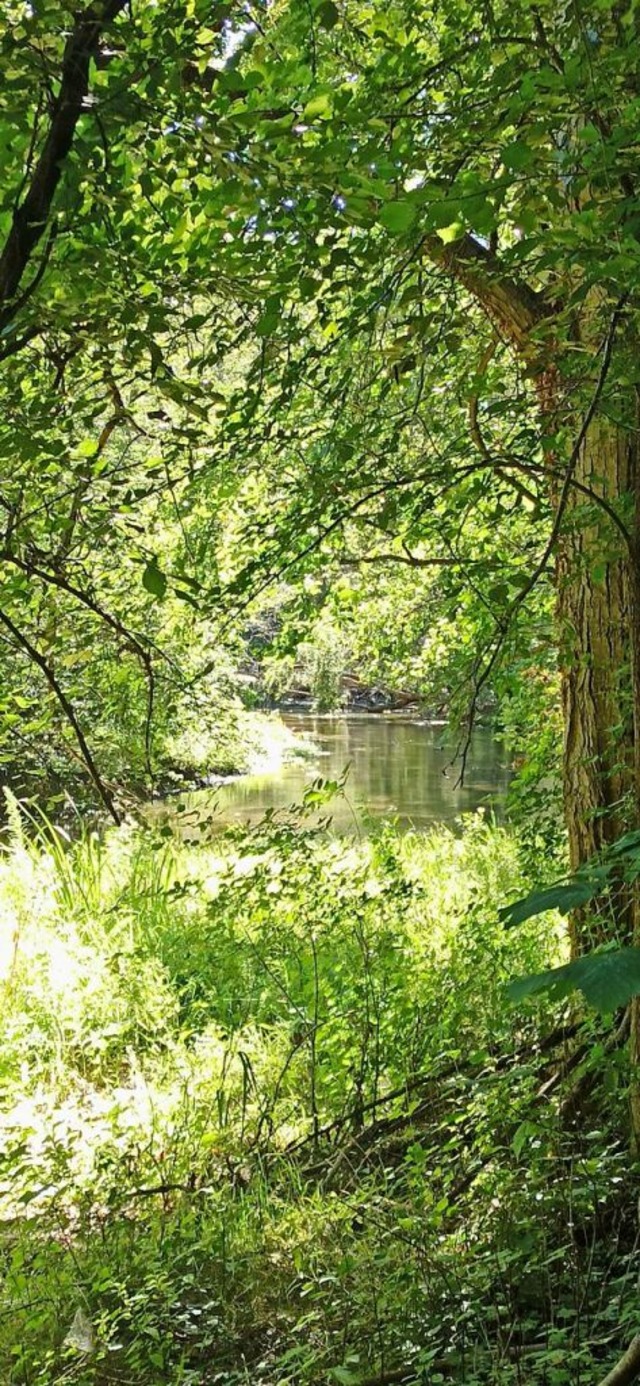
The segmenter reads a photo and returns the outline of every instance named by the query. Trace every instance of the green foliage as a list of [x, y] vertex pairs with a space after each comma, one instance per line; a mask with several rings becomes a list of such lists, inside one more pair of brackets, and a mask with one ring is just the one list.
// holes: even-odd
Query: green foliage
[[[4, 1270], [0, 1349], [4, 1381], [52, 1386], [65, 1372], [83, 1385], [99, 1378], [195, 1386], [211, 1369], [230, 1386], [244, 1373], [268, 1383], [361, 1380], [390, 1369], [465, 1371], [480, 1382], [498, 1370], [510, 1379], [519, 1360], [536, 1382], [577, 1380], [594, 1348], [634, 1315], [633, 1186], [617, 1134], [624, 1111], [628, 1072], [619, 1054], [601, 1058], [598, 1071], [607, 1088], [608, 1118], [578, 1146], [538, 1091], [549, 1061], [537, 1045], [558, 1013], [542, 1002], [535, 1023], [504, 1008], [504, 986], [516, 967], [539, 971], [560, 956], [548, 929], [532, 923], [507, 933], [495, 916], [497, 904], [522, 878], [517, 843], [504, 831], [470, 818], [459, 836], [444, 829], [400, 836], [389, 826], [367, 840], [330, 838], [298, 816], [275, 815], [253, 830], [192, 847], [162, 833], [127, 828], [68, 844], [46, 824], [35, 842], [12, 805], [12, 840], [0, 863], [0, 906], [3, 925], [1, 1240]], [[330, 810], [331, 786], [313, 792], [318, 799]], [[528, 1345], [513, 1362], [513, 1337]]]
[[303, 642], [298, 648], [297, 666], [301, 673], [303, 682], [309, 685], [314, 707], [320, 712], [333, 711], [341, 706], [343, 699], [342, 679], [348, 668], [348, 645], [338, 626], [330, 620], [321, 618], [311, 630], [312, 640]]
[[[285, 816], [208, 846], [186, 847], [177, 840], [130, 828], [68, 846], [49, 828], [32, 844], [13, 808], [14, 836], [0, 867], [2, 919], [3, 1248], [6, 1270], [0, 1349], [6, 1381], [53, 1383], [66, 1368], [84, 1382], [96, 1369], [135, 1381], [195, 1381], [213, 1352], [223, 1380], [233, 1382], [241, 1356], [269, 1382], [295, 1372], [311, 1384], [335, 1368], [361, 1376], [408, 1343], [412, 1363], [460, 1350], [494, 1300], [496, 1254], [534, 1278], [548, 1250], [534, 1220], [535, 1199], [545, 1186], [544, 1161], [522, 1191], [522, 1128], [527, 1120], [543, 1150], [556, 1137], [531, 1102], [537, 1075], [525, 1048], [516, 1084], [501, 1062], [519, 1041], [501, 997], [512, 968], [553, 962], [555, 950], [536, 926], [508, 935], [495, 920], [495, 904], [519, 872], [517, 846], [504, 832], [470, 819], [460, 838], [445, 830], [400, 837], [389, 827], [367, 841], [332, 839]], [[504, 1220], [493, 1208], [507, 1188], [522, 1204]], [[461, 1159], [474, 1184], [473, 1198], [460, 1193]], [[423, 1271], [426, 1256], [432, 1289], [425, 1317]], [[526, 1311], [543, 1322], [541, 1300]], [[593, 1193], [584, 1185], [585, 1217]]]
[[145, 590], [160, 599], [164, 598], [168, 585], [166, 576], [159, 567], [155, 556], [145, 567], [142, 578], [142, 582]]
[[[582, 286], [605, 276], [617, 222], [593, 246], [587, 207], [575, 235], [575, 183], [595, 173], [604, 148], [576, 134], [558, 154], [557, 131], [581, 84], [541, 77], [550, 70], [526, 5], [519, 19], [531, 45], [509, 37], [516, 16], [483, 18], [477, 44], [452, 42], [459, 28], [476, 34], [475, 18], [449, 8], [436, 21], [401, 2], [389, 11], [358, 5], [348, 23], [339, 6], [273, 6], [262, 25], [179, 5], [167, 21], [150, 5], [136, 18], [114, 3], [71, 150], [37, 231], [27, 295], [7, 304], [2, 364], [3, 418], [3, 599], [7, 615], [67, 691], [107, 778], [125, 778], [123, 741], [139, 778], [151, 779], [150, 700], [160, 741], [173, 719], [179, 685], [185, 702], [218, 641], [216, 627], [285, 577], [297, 584], [326, 563], [337, 588], [352, 574], [358, 597], [336, 640], [354, 634], [365, 677], [384, 666], [389, 687], [405, 686], [463, 718], [477, 663], [490, 660], [508, 625], [503, 664], [531, 648], [531, 625], [518, 606], [548, 514], [547, 484], [530, 380], [488, 335], [484, 313], [447, 274], [437, 279], [438, 256], [451, 236], [498, 237], [505, 272], [559, 294], [560, 261]], [[9, 6], [1, 118], [11, 135], [0, 147], [7, 197], [2, 234], [43, 146], [68, 29], [66, 18], [49, 6], [16, 20]], [[30, 765], [44, 730], [53, 768], [67, 778], [74, 750], [57, 692], [13, 632], [2, 652], [7, 757], [15, 773], [15, 731]], [[600, 15], [606, 39], [587, 54], [606, 99], [633, 59], [628, 45]], [[547, 15], [548, 42], [582, 71], [584, 36], [572, 17]], [[529, 604], [537, 638], [548, 639], [549, 601], [545, 592]], [[335, 696], [334, 673], [319, 694], [323, 707]], [[471, 396], [482, 441], [468, 426]], [[441, 85], [432, 93], [422, 74], [434, 70]], [[306, 623], [297, 644], [315, 641]]]
[[522, 900], [502, 908], [500, 912], [506, 928], [517, 926], [529, 919], [550, 910], [557, 910], [566, 915], [571, 911], [589, 902], [606, 883], [606, 875], [596, 879], [577, 876], [565, 883], [561, 882], [541, 890], [536, 890]]
[[628, 1004], [632, 997], [640, 994], [640, 948], [631, 947], [602, 953], [592, 952], [562, 967], [549, 970], [540, 974], [519, 979], [510, 983], [509, 992], [515, 1002], [546, 991], [555, 999], [562, 999], [577, 990], [581, 991], [588, 1004], [605, 1013], [612, 1013]]
[[[392, 1373], [570, 1386], [613, 1357], [615, 1335], [634, 1321], [637, 1265], [628, 1165], [620, 1144], [630, 1073], [595, 1021], [582, 1040], [595, 1117], [569, 1129], [571, 1063], [548, 1072], [558, 1001], [576, 987], [607, 1011], [636, 991], [637, 951], [605, 951], [565, 965], [551, 909], [605, 905], [607, 940], [616, 934], [616, 889], [635, 882], [638, 840], [544, 891], [496, 916], [503, 899], [526, 890], [532, 861], [559, 857], [557, 669], [589, 675], [588, 803], [567, 803], [589, 825], [615, 800], [631, 739], [633, 650], [608, 664], [629, 599], [613, 600], [623, 565], [634, 565], [639, 245], [636, 185], [640, 33], [634, 7], [411, 0], [284, 0], [252, 10], [204, 0], [80, 6], [1, 0], [0, 51], [0, 759], [9, 780], [61, 798], [84, 781], [118, 820], [118, 803], [165, 778], [247, 766], [252, 746], [242, 698], [260, 683], [260, 660], [293, 670], [302, 657], [319, 707], [335, 707], [346, 664], [449, 714], [464, 738], [477, 712], [495, 715], [521, 762], [514, 794], [524, 844], [475, 820], [460, 832], [339, 842], [308, 826], [313, 808], [329, 813], [328, 786], [312, 788], [300, 816], [272, 816], [255, 832], [192, 849], [149, 827], [68, 843], [48, 827], [26, 830], [9, 805], [9, 844], [0, 861], [2, 1154], [3, 1378], [13, 1386], [123, 1380], [134, 1385], [351, 1382]], [[553, 629], [551, 567], [556, 557], [560, 599], [589, 591], [599, 615]], [[514, 993], [543, 995], [535, 1019], [504, 1006], [505, 983], [518, 967], [529, 971]], [[256, 654], [252, 622], [276, 626]]]
[[[553, 909], [565, 914], [585, 906], [600, 896], [602, 909], [616, 915], [617, 906], [623, 899], [621, 888], [634, 884], [640, 874], [640, 832], [631, 832], [621, 837], [567, 880], [531, 893], [523, 899], [500, 909], [499, 914], [507, 929]], [[558, 999], [580, 990], [589, 1004], [602, 1012], [614, 1012], [640, 993], [640, 948], [628, 947], [604, 952], [592, 951], [562, 967], [519, 979], [510, 984], [509, 991], [514, 1001], [546, 991]]]

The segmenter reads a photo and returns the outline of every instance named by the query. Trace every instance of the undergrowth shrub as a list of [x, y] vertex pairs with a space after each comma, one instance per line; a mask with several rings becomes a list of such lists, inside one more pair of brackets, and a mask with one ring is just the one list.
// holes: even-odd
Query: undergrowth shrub
[[163, 832], [130, 826], [69, 844], [51, 829], [27, 832], [14, 808], [11, 839], [0, 859], [2, 942], [0, 1226], [0, 1371], [10, 1386], [53, 1386], [53, 1382], [158, 1384], [357, 1382], [389, 1365], [453, 1372], [464, 1381], [518, 1380], [521, 1347], [534, 1382], [577, 1383], [586, 1367], [585, 1335], [605, 1361], [614, 1321], [630, 1317], [637, 1252], [628, 1228], [629, 1174], [617, 1133], [627, 1076], [618, 1055], [607, 1065], [608, 1117], [580, 1142], [540, 1093], [547, 1072], [541, 1038], [558, 1022], [558, 1009], [543, 1001], [527, 1014], [506, 1006], [504, 985], [513, 972], [537, 970], [557, 960], [561, 943], [552, 917], [507, 933], [497, 922], [497, 906], [527, 887], [516, 842], [507, 831], [473, 816], [460, 830], [401, 835], [388, 825], [366, 840], [331, 838], [302, 819], [278, 815], [252, 830], [189, 846]]

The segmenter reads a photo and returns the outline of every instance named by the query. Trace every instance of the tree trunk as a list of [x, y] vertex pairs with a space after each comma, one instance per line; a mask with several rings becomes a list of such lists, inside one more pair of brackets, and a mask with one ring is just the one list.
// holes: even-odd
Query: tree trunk
[[[564, 726], [564, 808], [573, 870], [624, 832], [640, 826], [640, 469], [638, 430], [616, 426], [604, 417], [596, 417], [587, 431], [577, 461], [557, 563], [558, 616]], [[571, 953], [575, 957], [594, 945], [615, 940], [640, 946], [640, 889], [620, 883], [593, 909], [575, 912], [570, 921]], [[633, 1141], [636, 1152], [640, 1145], [640, 1000], [637, 996], [631, 1003], [630, 1032], [631, 1087], [630, 1098]], [[623, 521], [626, 534], [577, 486], [584, 487], [609, 505]]]
[[[566, 460], [565, 474], [553, 467], [558, 542], [556, 548], [557, 612], [564, 723], [564, 806], [572, 870], [640, 822], [640, 409], [638, 399], [627, 423], [615, 423], [604, 410], [602, 396], [613, 351], [616, 331], [622, 320], [623, 299], [612, 314], [604, 343], [598, 339], [608, 303], [594, 293], [575, 324], [571, 345], [593, 355], [594, 395], [581, 402], [588, 411], [576, 420], [577, 454]], [[469, 234], [444, 246], [432, 235], [423, 240], [423, 254], [466, 288], [535, 380], [541, 414], [550, 437], [556, 432], [559, 381], [552, 328], [554, 309], [544, 295], [506, 273], [498, 255]], [[599, 943], [618, 940], [640, 946], [640, 886], [632, 889], [621, 884], [604, 903], [574, 916], [570, 924], [573, 957]], [[631, 1010], [630, 1055], [635, 1072], [640, 1075], [640, 998], [635, 998]], [[635, 1144], [640, 1151], [640, 1082], [632, 1076], [631, 1101]], [[632, 360], [636, 352], [636, 342], [624, 344]]]
[[[627, 539], [598, 501], [605, 502], [627, 527], [638, 481], [638, 444], [636, 434], [597, 416], [588, 428], [576, 461], [557, 562], [558, 619], [564, 726], [564, 803], [572, 870], [639, 822], [637, 785], [639, 681], [638, 674], [638, 616], [637, 568], [633, 535]], [[587, 917], [577, 917], [572, 928], [572, 949], [576, 954], [602, 940]], [[619, 901], [623, 916], [619, 921], [623, 937], [629, 941], [633, 931], [630, 902]]]
[[[582, 402], [588, 411], [576, 420], [577, 454], [566, 460], [566, 471], [552, 469], [558, 540], [556, 547], [557, 612], [564, 723], [564, 805], [571, 865], [574, 870], [626, 830], [640, 828], [640, 410], [638, 402], [627, 423], [615, 423], [604, 410], [602, 396], [625, 301], [614, 310], [604, 343], [598, 340], [608, 304], [593, 293], [574, 326], [573, 345], [593, 354], [594, 395]], [[541, 414], [550, 437], [556, 433], [559, 380], [551, 325], [555, 311], [545, 296], [506, 274], [497, 255], [468, 234], [443, 248], [436, 237], [426, 237], [422, 248], [429, 259], [466, 288], [535, 380]], [[603, 902], [573, 916], [570, 925], [572, 955], [576, 957], [595, 944], [616, 940], [640, 946], [640, 889], [619, 884]], [[630, 1053], [634, 1073], [640, 1075], [640, 997], [631, 1006]], [[632, 1072], [631, 1095], [632, 1123], [636, 1148], [640, 1151], [640, 1082]], [[636, 353], [635, 341], [625, 342], [631, 359]]]

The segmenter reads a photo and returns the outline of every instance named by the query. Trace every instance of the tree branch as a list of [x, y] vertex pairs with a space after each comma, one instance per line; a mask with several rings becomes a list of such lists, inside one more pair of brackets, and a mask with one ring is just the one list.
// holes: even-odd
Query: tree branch
[[92, 596], [60, 573], [42, 568], [35, 562], [23, 560], [9, 548], [0, 550], [0, 562], [6, 562], [16, 567], [29, 577], [35, 576], [45, 584], [55, 586], [82, 604], [109, 627], [122, 639], [137, 658], [143, 669], [147, 682], [147, 705], [144, 730], [146, 767], [150, 780], [154, 779], [151, 755], [151, 742], [155, 689], [155, 680], [152, 657], [149, 650], [122, 622]]
[[19, 336], [11, 338], [7, 344], [0, 349], [0, 362], [18, 353], [35, 338], [40, 335], [42, 330], [41, 326], [34, 324]]
[[46, 228], [64, 162], [70, 151], [88, 91], [90, 63], [96, 54], [103, 29], [125, 8], [127, 0], [106, 0], [103, 5], [92, 5], [78, 15], [64, 49], [60, 87], [47, 136], [24, 199], [14, 213], [10, 230], [0, 257], [0, 303], [4, 306], [0, 316], [0, 328], [10, 322], [16, 310], [15, 296], [32, 255]]
[[[538, 497], [517, 479], [509, 475], [504, 470], [508, 463], [508, 458], [502, 459], [493, 455], [483, 435], [478, 418], [479, 400], [479, 394], [475, 391], [468, 399], [468, 411], [469, 427], [472, 438], [479, 452], [490, 467], [499, 472], [502, 478], [514, 489], [521, 499], [526, 499], [535, 506], [538, 502]], [[477, 372], [478, 376], [484, 377], [487, 368], [496, 350], [498, 343], [498, 338], [494, 335], [482, 355]]]
[[35, 274], [23, 291], [14, 301], [11, 310], [11, 316], [15, 317], [32, 296], [42, 280], [46, 271], [51, 256], [57, 233], [57, 225], [55, 219], [51, 226], [43, 254]]
[[599, 1386], [630, 1386], [640, 1375], [640, 1335], [636, 1335], [633, 1339], [623, 1356], [601, 1382]]
[[[439, 568], [460, 567], [465, 561], [450, 557], [421, 558], [409, 552], [403, 554], [386, 551], [367, 555], [345, 555], [340, 558], [340, 562], [346, 566], [353, 567], [363, 564], [384, 563], [397, 563], [414, 568]], [[485, 560], [468, 560], [472, 564], [483, 564]]]
[[500, 334], [525, 356], [532, 356], [531, 332], [550, 315], [551, 308], [544, 298], [527, 284], [506, 274], [498, 257], [469, 234], [446, 245], [437, 234], [425, 236], [421, 252], [439, 268], [449, 273], [474, 296]]
[[79, 721], [74, 706], [57, 679], [46, 659], [17, 626], [4, 610], [0, 609], [0, 621], [10, 633], [16, 643], [40, 670], [61, 706], [65, 715], [73, 730], [85, 765], [101, 799], [115, 823], [119, 825], [121, 820], [110, 792], [103, 782]]

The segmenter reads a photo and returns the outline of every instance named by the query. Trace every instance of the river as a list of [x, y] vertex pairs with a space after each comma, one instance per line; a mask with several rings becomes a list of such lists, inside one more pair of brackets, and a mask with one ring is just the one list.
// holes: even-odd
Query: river
[[287, 726], [313, 743], [316, 750], [309, 758], [291, 763], [274, 772], [240, 777], [213, 790], [198, 791], [184, 796], [191, 825], [203, 809], [212, 816], [212, 826], [254, 822], [269, 809], [284, 809], [300, 801], [305, 790], [317, 776], [334, 781], [349, 766], [345, 794], [335, 798], [322, 813], [330, 813], [334, 832], [366, 831], [366, 820], [392, 816], [401, 826], [422, 829], [436, 822], [452, 823], [460, 814], [486, 805], [499, 815], [510, 776], [503, 749], [489, 730], [478, 729], [473, 733], [463, 786], [459, 784], [460, 764], [452, 762], [456, 749], [445, 729], [396, 714], [356, 714], [333, 716], [287, 713], [282, 716]]

